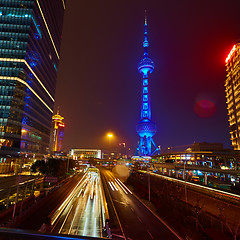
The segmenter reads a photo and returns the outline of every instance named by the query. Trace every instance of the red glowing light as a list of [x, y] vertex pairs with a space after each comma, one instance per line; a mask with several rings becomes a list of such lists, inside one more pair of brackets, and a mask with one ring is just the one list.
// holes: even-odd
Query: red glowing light
[[225, 61], [227, 64], [228, 62], [229, 61], [236, 50], [236, 45], [234, 45], [232, 49], [228, 55], [228, 56]]
[[58, 126], [61, 127], [65, 127], [65, 125], [61, 123], [58, 123]]
[[212, 117], [215, 113], [216, 112], [216, 108], [215, 104], [211, 101], [206, 99], [203, 99], [195, 103], [194, 110], [197, 115], [202, 118], [208, 118]]

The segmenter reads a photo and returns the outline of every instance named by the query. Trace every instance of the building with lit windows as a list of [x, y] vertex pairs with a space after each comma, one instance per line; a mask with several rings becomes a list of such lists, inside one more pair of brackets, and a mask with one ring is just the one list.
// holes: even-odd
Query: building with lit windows
[[65, 125], [63, 121], [64, 120], [64, 116], [63, 118], [59, 113], [59, 109], [57, 112], [57, 114], [53, 115], [52, 120], [52, 130], [50, 138], [50, 152], [53, 153], [58, 153], [62, 151], [63, 142], [64, 130]]
[[240, 161], [240, 151], [234, 151], [230, 149], [224, 149], [223, 144], [219, 143], [211, 143], [203, 142], [201, 143], [194, 143], [184, 150], [180, 151], [179, 147], [173, 148], [169, 148], [163, 152], [159, 155], [154, 156], [158, 163], [168, 163], [181, 164], [185, 164], [189, 166], [193, 166], [197, 169], [199, 167], [207, 167], [219, 169], [238, 169]]
[[74, 158], [75, 160], [82, 159], [92, 158], [103, 159], [104, 157], [104, 151], [99, 149], [71, 149], [70, 154], [70, 156]]
[[65, 0], [0, 0], [0, 130], [0, 156], [7, 158], [16, 158], [22, 155], [35, 158], [41, 157], [48, 152], [55, 93], [58, 68], [60, 56], [60, 47], [64, 13], [65, 7]]
[[225, 82], [226, 101], [227, 105], [230, 130], [231, 140], [234, 150], [240, 150], [240, 43], [236, 43], [233, 47], [228, 56], [226, 59], [226, 68], [227, 74]]

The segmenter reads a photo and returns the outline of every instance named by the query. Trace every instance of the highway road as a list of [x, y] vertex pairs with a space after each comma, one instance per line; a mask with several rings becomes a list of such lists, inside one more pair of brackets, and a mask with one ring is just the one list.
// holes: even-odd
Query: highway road
[[101, 171], [105, 185], [108, 188], [105, 190], [109, 191], [111, 197], [117, 213], [121, 227], [122, 227], [123, 239], [130, 240], [150, 240], [155, 239], [159, 240], [164, 239], [170, 239], [172, 240], [177, 239], [181, 239], [181, 237], [157, 216], [146, 207], [121, 181], [120, 179], [115, 177], [111, 171], [102, 168]]
[[54, 228], [53, 232], [56, 233], [95, 237], [102, 237], [102, 192], [100, 184], [100, 177], [98, 169], [94, 170], [88, 170], [82, 179], [69, 195], [65, 202], [58, 208], [56, 212], [53, 216]]

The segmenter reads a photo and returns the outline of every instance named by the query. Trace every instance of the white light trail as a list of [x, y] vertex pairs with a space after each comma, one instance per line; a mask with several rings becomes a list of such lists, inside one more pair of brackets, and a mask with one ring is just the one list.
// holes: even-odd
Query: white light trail
[[118, 189], [115, 184], [114, 182], [111, 182], [114, 187], [116, 190], [117, 192], [118, 190]]
[[92, 213], [96, 212], [95, 211], [95, 203], [96, 199], [94, 195], [93, 200], [93, 204]]
[[125, 186], [125, 183], [124, 185], [120, 179], [118, 179], [118, 180], [125, 189], [128, 190], [129, 193], [132, 194], [131, 190]]
[[76, 196], [79, 197], [83, 189], [82, 189], [78, 192], [80, 193]]
[[114, 189], [111, 183], [112, 182], [108, 182], [112, 190], [114, 191]]
[[90, 195], [88, 198], [87, 205], [85, 209], [85, 214], [87, 212], [90, 200]]
[[122, 186], [119, 182], [118, 179], [115, 179], [118, 184], [125, 193], [128, 194], [128, 193]]
[[69, 202], [72, 200], [75, 194], [77, 189], [81, 183], [84, 178], [85, 178], [86, 174], [87, 173], [85, 173], [81, 180], [78, 183], [69, 195], [65, 200], [55, 212], [52, 216], [51, 219], [51, 224], [53, 225], [56, 221]]
[[61, 227], [58, 233], [60, 234], [64, 225], [65, 225], [65, 223], [70, 213], [72, 208], [73, 208], [73, 205], [71, 205], [70, 209], [67, 214]]
[[85, 224], [84, 225], [83, 236], [86, 236], [86, 230], [88, 229], [87, 224], [88, 226], [88, 218], [86, 216]]
[[96, 216], [94, 219], [94, 233], [93, 237], [97, 237], [96, 230]]

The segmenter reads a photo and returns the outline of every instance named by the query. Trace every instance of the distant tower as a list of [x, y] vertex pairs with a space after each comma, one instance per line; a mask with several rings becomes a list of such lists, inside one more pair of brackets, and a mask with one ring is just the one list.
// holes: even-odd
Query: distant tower
[[64, 133], [64, 129], [65, 125], [63, 121], [64, 117], [62, 117], [59, 113], [59, 108], [57, 111], [57, 114], [53, 115], [52, 120], [52, 130], [50, 142], [50, 152], [52, 153], [61, 152], [62, 150], [62, 145]]
[[[140, 137], [140, 141], [136, 152], [136, 155], [143, 156], [150, 156], [157, 152], [160, 154], [158, 149], [155, 144], [152, 138], [155, 134], [157, 130], [156, 128], [156, 124], [152, 121], [151, 120], [151, 110], [150, 99], [149, 88], [148, 77], [149, 73], [152, 73], [154, 69], [154, 63], [149, 57], [148, 52], [148, 48], [149, 44], [147, 38], [147, 21], [146, 12], [145, 14], [145, 34], [144, 32], [145, 38], [143, 44], [144, 52], [143, 59], [139, 62], [138, 66], [138, 70], [142, 75], [142, 92], [141, 115], [141, 120], [136, 126], [136, 130]], [[154, 146], [154, 150], [152, 153], [152, 144]]]

